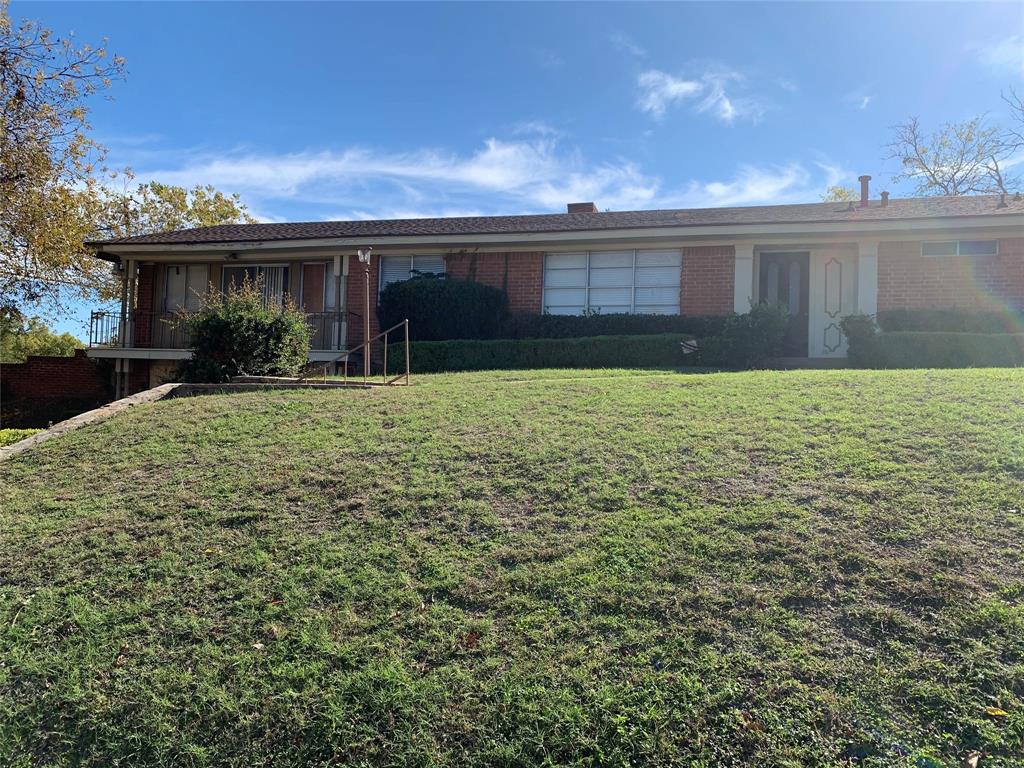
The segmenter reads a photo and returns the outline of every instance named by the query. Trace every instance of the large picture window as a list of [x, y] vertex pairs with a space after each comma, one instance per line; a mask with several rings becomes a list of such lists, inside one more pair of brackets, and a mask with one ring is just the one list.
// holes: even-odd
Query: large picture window
[[436, 274], [444, 274], [445, 270], [444, 259], [442, 255], [387, 255], [380, 258], [380, 283], [379, 287], [381, 291], [391, 283], [404, 281], [419, 275]]
[[679, 314], [679, 293], [682, 258], [679, 250], [626, 250], [570, 253], [550, 253], [545, 256], [543, 312], [551, 314], [582, 314], [586, 312], [653, 314]]

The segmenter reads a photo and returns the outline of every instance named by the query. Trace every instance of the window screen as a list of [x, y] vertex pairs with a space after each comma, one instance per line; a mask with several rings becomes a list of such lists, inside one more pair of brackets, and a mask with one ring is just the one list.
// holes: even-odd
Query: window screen
[[678, 250], [623, 250], [547, 254], [545, 258], [544, 281], [544, 312], [551, 314], [581, 314], [586, 312], [615, 313], [679, 314], [679, 291], [682, 257]]

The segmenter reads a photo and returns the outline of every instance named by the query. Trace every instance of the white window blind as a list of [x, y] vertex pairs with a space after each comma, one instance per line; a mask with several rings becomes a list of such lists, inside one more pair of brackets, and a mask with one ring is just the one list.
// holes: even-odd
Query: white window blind
[[222, 281], [225, 289], [242, 285], [247, 278], [251, 282], [262, 280], [264, 299], [267, 303], [281, 305], [287, 285], [288, 268], [284, 266], [261, 266], [250, 265], [224, 267]]
[[380, 257], [380, 290], [395, 282], [400, 282], [419, 275], [438, 274], [444, 274], [445, 270], [444, 259], [442, 255], [389, 255]]
[[546, 255], [544, 274], [544, 312], [551, 314], [581, 314], [585, 312], [614, 313], [679, 314], [679, 292], [682, 258], [679, 250], [625, 250], [596, 252], [552, 253]]
[[208, 265], [202, 264], [191, 265], [167, 265], [166, 274], [163, 311], [170, 313], [183, 309], [190, 312], [199, 309], [202, 299], [208, 288], [209, 274]]

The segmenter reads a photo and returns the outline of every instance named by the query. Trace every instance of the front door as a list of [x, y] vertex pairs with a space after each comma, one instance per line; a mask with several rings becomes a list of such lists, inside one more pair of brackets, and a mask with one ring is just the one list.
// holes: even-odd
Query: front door
[[828, 251], [815, 251], [811, 260], [810, 325], [809, 353], [811, 357], [842, 357], [846, 355], [847, 343], [840, 326], [842, 318], [857, 311], [857, 259], [854, 253], [839, 249]]
[[760, 260], [758, 290], [759, 300], [764, 303], [780, 304], [786, 307], [790, 315], [790, 321], [785, 340], [782, 355], [788, 357], [803, 357], [808, 355], [809, 255], [806, 251], [789, 253], [761, 253]]

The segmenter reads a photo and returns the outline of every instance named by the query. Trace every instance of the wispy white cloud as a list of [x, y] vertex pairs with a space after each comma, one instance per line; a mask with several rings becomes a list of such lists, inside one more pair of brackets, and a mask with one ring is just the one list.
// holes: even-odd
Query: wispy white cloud
[[758, 166], [748, 165], [741, 166], [733, 178], [723, 181], [692, 181], [679, 193], [669, 196], [666, 200], [674, 207], [718, 207], [814, 201], [820, 182], [800, 163], [794, 162], [781, 165]]
[[976, 53], [983, 64], [994, 74], [998, 76], [1024, 77], [1024, 35], [1014, 34], [1000, 40], [974, 43], [968, 47]]
[[622, 31], [615, 31], [609, 37], [610, 42], [616, 49], [627, 53], [636, 58], [646, 58], [648, 52], [643, 47], [636, 43], [634, 39]]
[[775, 83], [782, 89], [788, 92], [793, 93], [797, 92], [799, 88], [798, 84], [793, 80], [786, 78], [778, 78]]
[[411, 201], [417, 208], [430, 199], [430, 210], [440, 209], [454, 201], [456, 208], [466, 209], [461, 200], [481, 195], [491, 196], [495, 203], [518, 208], [553, 209], [575, 199], [601, 199], [607, 205], [619, 208], [642, 206], [651, 200], [658, 184], [631, 162], [618, 159], [588, 165], [577, 150], [562, 150], [556, 137], [535, 135], [513, 140], [491, 138], [472, 154], [462, 155], [431, 149], [394, 153], [356, 147], [346, 149], [274, 154], [248, 152], [186, 153], [179, 165], [150, 166], [139, 171], [139, 176], [185, 186], [208, 182], [222, 189], [239, 192], [246, 199], [304, 201], [319, 205], [350, 206], [357, 211], [359, 202], [371, 197], [390, 210], [406, 209]]
[[162, 164], [139, 166], [139, 177], [187, 186], [209, 183], [227, 192], [238, 192], [260, 220], [331, 218], [406, 218], [562, 211], [567, 202], [592, 199], [603, 209], [621, 210], [660, 207], [708, 207], [816, 201], [824, 190], [849, 175], [839, 166], [823, 160], [806, 165], [800, 162], [741, 166], [733, 176], [722, 179], [695, 179], [671, 185], [630, 159], [615, 157], [596, 162], [588, 161], [578, 149], [550, 136], [535, 135], [512, 139], [490, 138], [473, 153], [454, 153], [431, 148], [392, 153], [363, 147], [286, 153], [274, 153], [240, 150], [167, 153]]
[[709, 68], [696, 78], [681, 78], [654, 68], [640, 74], [637, 82], [639, 90], [637, 106], [657, 119], [662, 119], [671, 106], [691, 105], [699, 113], [709, 113], [724, 123], [731, 123], [738, 119], [746, 119], [756, 122], [764, 116], [765, 106], [753, 98], [730, 94], [728, 90], [741, 84], [745, 78], [737, 72], [723, 68]]
[[668, 107], [693, 100], [701, 91], [703, 86], [699, 81], [682, 79], [658, 70], [650, 70], [639, 74], [638, 85], [640, 92], [637, 103], [639, 108], [659, 119], [663, 117]]
[[448, 218], [471, 217], [486, 215], [478, 209], [459, 209], [442, 208], [438, 209], [382, 209], [373, 211], [362, 209], [344, 210], [328, 217], [332, 220], [360, 220], [399, 219]]
[[865, 85], [857, 88], [846, 93], [843, 97], [843, 102], [860, 110], [866, 110], [875, 98], [870, 91], [870, 86]]
[[565, 60], [558, 54], [551, 50], [544, 49], [534, 52], [538, 62], [543, 69], [554, 71], [562, 69], [565, 65]]
[[544, 120], [528, 120], [521, 121], [513, 125], [511, 131], [513, 135], [528, 135], [558, 137], [564, 135], [562, 131], [552, 126]]
[[853, 174], [841, 166], [828, 160], [819, 160], [814, 163], [825, 175], [824, 186], [826, 190], [831, 187], [840, 185], [843, 182], [853, 178]]

